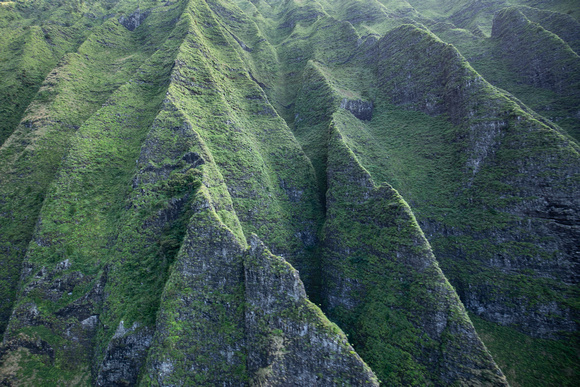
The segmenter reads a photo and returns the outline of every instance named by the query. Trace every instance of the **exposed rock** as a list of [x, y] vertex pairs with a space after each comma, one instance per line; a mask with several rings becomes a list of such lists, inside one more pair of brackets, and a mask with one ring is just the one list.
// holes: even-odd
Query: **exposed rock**
[[41, 359], [49, 364], [54, 364], [55, 352], [48, 342], [37, 337], [32, 337], [22, 334], [17, 337], [10, 340], [4, 340], [0, 345], [0, 384], [7, 386], [17, 385], [21, 380], [17, 372], [19, 368], [21, 357], [32, 354]]
[[138, 323], [127, 329], [126, 329], [121, 321], [117, 329], [106, 350], [106, 356], [98, 368], [95, 384], [99, 386], [124, 385], [136, 385], [139, 373], [145, 361], [147, 352], [151, 344], [153, 334], [150, 329], [139, 329]]
[[[11, 356], [15, 356], [22, 349], [26, 349], [30, 353], [48, 357], [52, 365], [55, 360], [59, 362], [65, 357], [71, 367], [80, 366], [91, 358], [92, 347], [99, 319], [98, 312], [103, 300], [103, 292], [106, 281], [106, 270], [93, 284], [86, 293], [73, 302], [51, 314], [39, 309], [35, 303], [31, 302], [20, 304], [13, 312], [11, 323], [4, 336], [4, 343], [0, 352], [0, 361], [7, 361]], [[69, 288], [58, 279], [50, 281], [55, 272], [48, 273], [40, 280], [28, 285], [29, 291], [38, 294], [46, 294], [54, 298], [55, 294], [48, 291], [56, 281], [64, 291], [59, 297], [54, 299], [53, 303], [61, 303], [72, 295], [72, 292], [65, 293]], [[17, 332], [23, 329], [32, 329], [33, 333], [37, 327], [48, 330], [51, 334], [63, 337], [67, 345], [63, 346], [51, 346], [36, 333], [31, 335]], [[62, 271], [66, 264], [60, 263], [58, 271]]]
[[[154, 271], [159, 278], [164, 278], [180, 247], [185, 230], [180, 230], [191, 215], [189, 202], [201, 184], [204, 156], [191, 150], [196, 135], [189, 123], [180, 113], [174, 111], [172, 103], [166, 101], [143, 145], [137, 162], [138, 170], [133, 179], [133, 191], [119, 230], [118, 244], [114, 249], [121, 258], [114, 261], [114, 272], [107, 290], [106, 311], [102, 319], [102, 333], [105, 338], [97, 348], [97, 358], [101, 359], [96, 371], [95, 384], [104, 386], [123, 383], [135, 385], [146, 361], [155, 329], [150, 317], [142, 311], [138, 311], [139, 319], [127, 328], [123, 319], [134, 318], [135, 310], [141, 308], [157, 308], [162, 289], [157, 289], [158, 294], [150, 304], [143, 303], [119, 308], [117, 305], [133, 295], [129, 289], [143, 284], [144, 278], [137, 273], [127, 273], [126, 266], [137, 260], [140, 267], [150, 273]], [[164, 205], [144, 220], [139, 217], [151, 207], [151, 201], [163, 201]], [[162, 120], [174, 120], [182, 123], [178, 126], [162, 125]], [[140, 287], [142, 294], [147, 295], [156, 290]], [[140, 219], [138, 233], [133, 226], [135, 217]], [[147, 257], [155, 257], [147, 268], [143, 262]], [[118, 327], [111, 338], [111, 329], [114, 325]], [[174, 140], [158, 141], [164, 137]], [[127, 249], [127, 239], [132, 242]]]
[[195, 213], [192, 217], [184, 243], [165, 288], [157, 321], [156, 330], [146, 369], [148, 383], [198, 385], [243, 385], [246, 378], [244, 351], [246, 344], [244, 336], [243, 295], [243, 270], [242, 255], [245, 248], [228, 229], [220, 222], [207, 199], [198, 196]]
[[247, 385], [248, 377], [253, 384], [278, 386], [291, 385], [332, 385], [336, 383], [348, 383], [352, 385], [378, 385], [376, 378], [350, 345], [342, 331], [323, 316], [319, 309], [307, 300], [305, 290], [296, 270], [280, 257], [273, 256], [255, 236], [250, 241], [251, 246], [248, 251], [212, 213], [210, 203], [200, 198], [197, 207], [197, 214], [193, 216], [185, 247], [181, 252], [165, 291], [154, 340], [147, 366], [146, 383], [214, 385]]
[[118, 20], [120, 24], [121, 24], [130, 31], [133, 31], [142, 24], [145, 19], [151, 14], [149, 10], [142, 12], [138, 9], [128, 16], [121, 16]]
[[[470, 67], [458, 51], [452, 46], [441, 42], [438, 38], [426, 31], [409, 25], [396, 28], [378, 42], [370, 52], [369, 60], [377, 63], [377, 75], [382, 88], [390, 91], [393, 103], [415, 109], [431, 115], [447, 114], [452, 122], [456, 125], [469, 127], [469, 131], [462, 135], [469, 138], [467, 149], [462, 150], [469, 155], [465, 167], [471, 174], [476, 174], [487, 158], [493, 155], [500, 143], [503, 132], [507, 127], [507, 118], [505, 113], [501, 111], [502, 106], [489, 100], [482, 100], [482, 96], [491, 86]], [[412, 76], [418, 71], [425, 75], [419, 78]], [[487, 108], [481, 110], [481, 103]]]
[[338, 384], [378, 386], [378, 380], [369, 368], [356, 353], [341, 330], [327, 319], [316, 306], [308, 301], [297, 271], [280, 257], [272, 255], [254, 235], [249, 242], [251, 246], [244, 263], [247, 308], [245, 314], [248, 349], [248, 369], [254, 385], [270, 385], [274, 386], [293, 385], [334, 385]]
[[369, 121], [372, 119], [373, 103], [360, 100], [349, 100], [345, 98], [341, 101], [340, 107], [349, 111], [356, 117], [359, 119]]

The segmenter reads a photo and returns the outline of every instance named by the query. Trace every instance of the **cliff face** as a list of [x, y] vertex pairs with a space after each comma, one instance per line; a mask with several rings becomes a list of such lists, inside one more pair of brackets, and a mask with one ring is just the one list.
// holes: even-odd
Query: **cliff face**
[[[489, 319], [517, 324], [531, 335], [548, 337], [563, 331], [576, 331], [574, 311], [565, 300], [559, 307], [550, 300], [528, 299], [524, 292], [514, 296], [521, 309], [499, 306], [510, 301], [503, 295], [497, 303], [489, 299], [489, 293], [495, 293], [491, 288], [500, 285], [500, 275], [506, 279], [505, 291], [522, 292], [526, 286], [512, 286], [510, 277], [519, 272], [535, 270], [538, 277], [555, 280], [551, 285], [546, 280], [544, 286], [553, 289], [563, 285], [572, 288], [578, 283], [577, 254], [575, 247], [580, 241], [576, 225], [578, 185], [568, 177], [578, 175], [578, 145], [566, 139], [558, 128], [546, 126], [537, 121], [509, 96], [494, 88], [473, 71], [456, 50], [424, 31], [408, 26], [394, 30], [383, 39], [370, 57], [370, 62], [378, 63], [377, 74], [382, 88], [390, 90], [393, 103], [421, 110], [430, 115], [445, 114], [457, 128], [452, 139], [456, 157], [461, 156], [460, 172], [457, 176], [461, 182], [454, 195], [471, 201], [470, 210], [477, 210], [478, 205], [494, 209], [503, 214], [480, 214], [478, 231], [467, 225], [471, 222], [466, 219], [450, 230], [444, 224], [449, 221], [438, 222], [428, 216], [421, 220], [427, 233], [437, 235], [439, 230], [444, 229], [443, 238], [456, 237], [454, 252], [437, 251], [442, 240], [434, 241], [436, 253], [443, 263], [463, 256], [460, 239], [469, 238], [464, 248], [476, 241], [499, 247], [471, 254], [474, 259], [479, 255], [482, 266], [498, 272], [493, 285], [486, 281], [478, 286], [474, 278], [457, 278], [456, 284], [469, 308]], [[519, 244], [527, 247], [527, 258], [518, 253], [511, 255], [501, 246], [505, 244]], [[502, 200], [484, 196], [491, 181], [504, 185], [493, 190], [497, 193], [502, 192]], [[537, 142], [554, 144], [539, 152], [532, 150]], [[400, 41], [410, 42], [413, 48], [401, 49]], [[531, 320], [524, 304], [534, 305]], [[549, 166], [542, 163], [541, 159], [549, 159], [554, 162]], [[504, 162], [518, 156], [515, 165]], [[419, 78], [409, 76], [415, 73], [425, 74]], [[446, 272], [453, 277], [453, 269]]]
[[[580, 61], [577, 54], [572, 50], [568, 44], [555, 34], [545, 29], [540, 25], [532, 22], [521, 12], [516, 8], [508, 8], [497, 13], [494, 19], [491, 37], [499, 41], [499, 49], [513, 68], [520, 72], [523, 81], [534, 86], [550, 89], [560, 94], [566, 94], [577, 98], [580, 81], [579, 71]], [[574, 41], [572, 36], [568, 40]]]
[[[430, 247], [407, 204], [394, 189], [387, 184], [376, 186], [371, 177], [361, 166], [346, 144], [340, 129], [350, 122], [337, 113], [332, 120], [329, 137], [327, 168], [327, 217], [324, 229], [323, 282], [323, 304], [331, 317], [346, 327], [361, 355], [373, 359], [372, 365], [394, 383], [404, 385], [431, 383], [443, 385], [452, 383], [469, 384], [475, 381], [496, 385], [507, 384], [477, 336], [459, 299], [439, 268]], [[419, 369], [420, 373], [410, 373], [409, 369]]]
[[[556, 108], [563, 118], [577, 110], [579, 59], [573, 49], [575, 34], [560, 26], [576, 24], [574, 16], [529, 7], [505, 8], [503, 2], [448, 1], [436, 9], [430, 2], [364, 0], [274, 1], [221, 0], [52, 2], [33, 0], [0, 4], [0, 108], [3, 118], [0, 129], [0, 330], [0, 379], [4, 384], [129, 385], [379, 385], [500, 385], [536, 381], [566, 385], [578, 374], [571, 355], [578, 340], [579, 150], [572, 118], [562, 128], [527, 106], [529, 87], [539, 91], [533, 103]], [[524, 359], [512, 365], [505, 349], [515, 346], [517, 334], [525, 337]], [[492, 84], [469, 63], [473, 47], [482, 47], [482, 56], [474, 59], [498, 84]], [[490, 355], [467, 313], [471, 312], [493, 349]], [[550, 353], [540, 362], [538, 352]]]

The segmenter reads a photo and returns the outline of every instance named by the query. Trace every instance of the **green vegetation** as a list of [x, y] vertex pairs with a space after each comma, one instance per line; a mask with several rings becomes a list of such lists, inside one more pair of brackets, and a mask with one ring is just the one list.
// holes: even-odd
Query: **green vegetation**
[[36, 384], [216, 385], [222, 382], [280, 384], [296, 364], [318, 364], [324, 383], [376, 382], [370, 368], [385, 385], [504, 384], [493, 358], [512, 385], [571, 385], [578, 376], [578, 274], [572, 270], [580, 238], [577, 232], [580, 171], [580, 64], [577, 8], [574, 1], [378, 0], [90, 0], [19, 0], [0, 3], [0, 302], [1, 357], [0, 384], [28, 380]]
[[[488, 38], [474, 35], [468, 31], [447, 26], [436, 31], [441, 38], [455, 45], [481, 75], [492, 84], [510, 92], [537, 113], [557, 124], [578, 141], [580, 124], [577, 115], [577, 108], [580, 103], [579, 95], [577, 91], [580, 83], [577, 52], [573, 51], [571, 47], [576, 47], [578, 37], [573, 33], [567, 35], [564, 30], [575, 30], [578, 22], [561, 14], [549, 13], [526, 7], [507, 8], [495, 16], [496, 35]], [[562, 33], [562, 38], [554, 33]], [[533, 21], [544, 22], [539, 24]]]
[[578, 347], [577, 338], [573, 338], [571, 343], [550, 340], [534, 339], [511, 328], [498, 326], [471, 314], [471, 319], [479, 334], [487, 347], [493, 354], [496, 361], [508, 378], [512, 386], [554, 385], [571, 386], [575, 385], [578, 379], [578, 355], [576, 350]]
[[[58, 66], [50, 72], [39, 91], [38, 96], [28, 107], [26, 114], [10, 138], [6, 140], [0, 149], [1, 176], [3, 183], [0, 189], [3, 199], [0, 205], [3, 219], [0, 223], [4, 270], [0, 286], [8, 301], [2, 305], [2, 327], [5, 326], [14, 298], [15, 287], [20, 274], [21, 263], [34, 228], [44, 199], [63, 158], [69, 151], [72, 137], [83, 123], [96, 112], [119, 87], [129, 80], [135, 70], [152, 54], [151, 41], [162, 41], [167, 34], [154, 27], [152, 33], [143, 30], [141, 34], [132, 34], [119, 24], [109, 20], [99, 28], [78, 48], [78, 52], [65, 55]], [[61, 214], [68, 214], [76, 210], [78, 198], [59, 210]], [[90, 157], [100, 157], [101, 164], [110, 162], [102, 153]], [[108, 174], [104, 165], [94, 168]], [[86, 206], [91, 208], [92, 204], [87, 198]]]

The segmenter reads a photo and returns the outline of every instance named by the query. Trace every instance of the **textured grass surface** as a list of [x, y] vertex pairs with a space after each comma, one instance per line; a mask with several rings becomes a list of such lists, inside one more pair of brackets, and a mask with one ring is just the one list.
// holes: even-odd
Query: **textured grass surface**
[[534, 339], [515, 330], [507, 327], [499, 327], [475, 316], [471, 315], [471, 319], [479, 334], [489, 350], [494, 354], [494, 358], [506, 375], [512, 386], [556, 385], [569, 386], [575, 385], [578, 377], [578, 366], [577, 339], [572, 339], [572, 343], [567, 343], [548, 340]]
[[[577, 58], [573, 30], [577, 11], [573, 2], [348, 0], [290, 1], [140, 1], [52, 2], [38, 0], [0, 3], [0, 289], [0, 329], [15, 348], [4, 361], [1, 372], [13, 381], [34, 375], [39, 383], [85, 384], [94, 379], [120, 326], [131, 327], [133, 333], [147, 335], [161, 325], [141, 376], [163, 363], [163, 356], [178, 360], [171, 382], [212, 383], [212, 372], [189, 375], [187, 352], [195, 345], [183, 332], [198, 329], [203, 312], [216, 318], [197, 333], [206, 350], [194, 362], [202, 367], [210, 364], [244, 384], [250, 380], [241, 349], [235, 344], [242, 336], [243, 280], [217, 296], [206, 286], [187, 278], [188, 256], [214, 254], [200, 232], [216, 229], [239, 250], [236, 267], [241, 268], [247, 236], [255, 233], [273, 254], [282, 256], [298, 269], [309, 296], [348, 334], [356, 349], [386, 385], [446, 384], [448, 367], [461, 367], [459, 382], [483, 369], [479, 380], [499, 381], [488, 372], [491, 362], [484, 351], [459, 357], [465, 347], [478, 348], [479, 339], [460, 335], [472, 327], [458, 296], [472, 313], [478, 331], [513, 385], [571, 384], [577, 367], [575, 322], [579, 309], [574, 271], [565, 268], [574, 232], [552, 230], [560, 220], [543, 203], [572, 209], [578, 182]], [[540, 57], [560, 57], [571, 70], [558, 72], [555, 84], [530, 82], [530, 64]], [[511, 9], [498, 16], [525, 15], [524, 21], [501, 36], [490, 37], [494, 12], [509, 5], [537, 7]], [[345, 100], [373, 104], [373, 120], [361, 120], [340, 106]], [[234, 348], [239, 359], [231, 364], [211, 357], [221, 344]], [[521, 51], [532, 45], [525, 55], [502, 56], [502, 46], [514, 40]], [[118, 21], [147, 15], [133, 32]], [[490, 309], [533, 323], [498, 321]], [[535, 335], [573, 339], [568, 342], [531, 338], [512, 328]], [[443, 331], [433, 330], [442, 312], [448, 325]], [[97, 317], [95, 330], [83, 330], [92, 315]], [[219, 307], [208, 308], [203, 298], [213, 299]], [[186, 322], [178, 316], [187, 308], [191, 314]], [[334, 326], [323, 317], [324, 329], [331, 332]], [[546, 353], [549, 360], [539, 361], [537, 353]], [[543, 66], [558, 69], [562, 61]], [[482, 320], [479, 315], [513, 328]]]

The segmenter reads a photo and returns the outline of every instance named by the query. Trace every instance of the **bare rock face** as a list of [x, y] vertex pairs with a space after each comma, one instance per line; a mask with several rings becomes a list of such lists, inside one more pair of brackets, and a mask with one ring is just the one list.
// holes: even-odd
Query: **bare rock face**
[[349, 100], [345, 98], [341, 102], [340, 107], [349, 111], [356, 117], [361, 120], [370, 121], [372, 118], [373, 108], [373, 104], [374, 103], [360, 100]]
[[136, 385], [138, 380], [138, 376], [152, 341], [153, 332], [149, 329], [139, 329], [138, 323], [130, 327], [125, 327], [122, 320], [113, 337], [110, 341], [106, 350], [106, 355], [100, 365], [95, 383], [98, 386], [125, 385]]
[[[25, 349], [49, 359], [53, 362], [57, 354], [68, 358], [71, 367], [80, 366], [91, 358], [94, 341], [97, 330], [99, 310], [104, 298], [104, 289], [107, 278], [107, 268], [98, 276], [86, 276], [75, 270], [74, 265], [67, 260], [56, 265], [55, 269], [49, 270], [45, 267], [39, 268], [29, 262], [25, 263], [22, 277], [27, 283], [23, 295], [38, 294], [44, 295], [38, 302], [50, 302], [56, 305], [62, 305], [64, 299], [72, 302], [53, 311], [49, 314], [39, 308], [36, 302], [32, 301], [24, 302], [14, 309], [12, 316], [12, 324], [4, 335], [6, 339], [0, 354], [9, 357], [21, 349]], [[37, 328], [47, 329], [54, 334], [61, 334], [68, 341], [68, 345], [63, 348], [57, 347], [34, 334], [15, 333], [25, 328], [34, 332]], [[74, 297], [73, 291], [78, 287], [84, 287], [88, 290], [80, 296]]]
[[250, 239], [250, 247], [245, 262], [246, 300], [248, 304], [245, 315], [247, 338], [247, 343], [254, 343], [249, 347], [248, 360], [248, 371], [253, 377], [253, 383], [257, 385], [294, 385], [327, 386], [341, 384], [378, 386], [377, 379], [348, 342], [347, 338], [337, 326], [329, 321], [315, 305], [308, 301], [297, 271], [280, 257], [272, 255], [268, 250], [255, 236]]
[[142, 12], [138, 9], [131, 14], [127, 16], [121, 16], [118, 20], [120, 24], [121, 24], [130, 31], [133, 31], [142, 24], [145, 19], [150, 15], [150, 11], [146, 11]]

